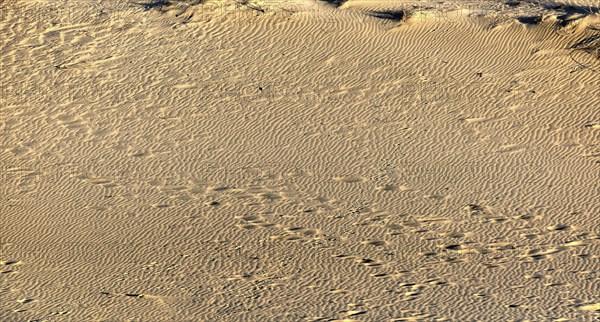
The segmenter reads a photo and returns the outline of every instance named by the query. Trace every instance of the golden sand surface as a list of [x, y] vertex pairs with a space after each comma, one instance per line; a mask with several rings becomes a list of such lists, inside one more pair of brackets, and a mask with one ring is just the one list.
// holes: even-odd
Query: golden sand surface
[[151, 2], [114, 0], [93, 1], [3, 0], [0, 4], [0, 321], [598, 321], [600, 315], [600, 1], [298, 1], [168, 0]]

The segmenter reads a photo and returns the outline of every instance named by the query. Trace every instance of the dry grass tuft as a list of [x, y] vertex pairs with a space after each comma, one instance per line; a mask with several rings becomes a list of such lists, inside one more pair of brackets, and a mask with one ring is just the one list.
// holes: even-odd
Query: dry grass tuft
[[144, 10], [157, 10], [161, 12], [166, 12], [172, 10], [180, 10], [204, 3], [204, 0], [153, 0], [148, 2], [142, 3], [134, 3], [134, 4], [142, 6]]
[[584, 51], [593, 55], [598, 59], [600, 59], [600, 28], [592, 26], [588, 26], [588, 29], [592, 30], [596, 32], [595, 34], [587, 37], [577, 42], [570, 47], [571, 49], [580, 50]]

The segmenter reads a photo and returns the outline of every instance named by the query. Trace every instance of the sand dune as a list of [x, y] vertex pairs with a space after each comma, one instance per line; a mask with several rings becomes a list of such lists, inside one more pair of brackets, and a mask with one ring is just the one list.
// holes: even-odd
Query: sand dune
[[600, 195], [598, 166], [600, 162], [599, 1], [454, 1], [449, 3], [394, 1], [164, 1], [160, 2], [0, 0], [1, 121], [0, 174], [0, 321], [593, 321], [600, 318]]

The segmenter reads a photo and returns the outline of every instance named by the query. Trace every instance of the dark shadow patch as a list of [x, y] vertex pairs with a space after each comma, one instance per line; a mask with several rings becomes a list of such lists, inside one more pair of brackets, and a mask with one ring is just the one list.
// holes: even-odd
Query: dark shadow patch
[[163, 0], [159, 0], [161, 1], [154, 1], [146, 3], [133, 3], [136, 5], [140, 6], [146, 11], [153, 10], [153, 9], [161, 11], [165, 10], [167, 7], [171, 5], [171, 1]]
[[14, 260], [7, 260], [9, 261], [1, 262], [0, 261], [0, 265], [4, 265], [6, 266], [13, 265], [18, 263], [18, 261]]
[[146, 11], [153, 10], [157, 10], [161, 12], [166, 12], [173, 9], [179, 9], [192, 6], [203, 4], [205, 0], [153, 0], [148, 2], [142, 3], [134, 2], [134, 4], [142, 7]]
[[565, 27], [574, 21], [586, 16], [600, 13], [600, 7], [596, 6], [585, 6], [563, 5], [545, 5], [544, 8], [548, 10], [554, 10], [563, 13], [557, 16], [558, 21], [557, 22], [558, 26]]
[[594, 35], [589, 36], [577, 42], [569, 48], [572, 49], [584, 51], [592, 55], [598, 59], [600, 59], [600, 28], [590, 27], [587, 28], [599, 32]]
[[540, 24], [542, 21], [542, 20], [541, 16], [522, 16], [524, 17], [519, 17], [517, 18], [519, 22], [523, 24], [534, 25]]
[[405, 21], [410, 17], [410, 13], [408, 11], [404, 10], [395, 10], [393, 11], [373, 11], [369, 12], [369, 16], [370, 15], [377, 18], [395, 22], [400, 22]]
[[457, 251], [462, 249], [461, 245], [455, 244], [451, 244], [453, 245], [449, 245], [445, 246], [445, 249], [450, 250], [452, 250]]
[[341, 6], [348, 1], [346, 0], [322, 0], [320, 1], [325, 2], [337, 8]]

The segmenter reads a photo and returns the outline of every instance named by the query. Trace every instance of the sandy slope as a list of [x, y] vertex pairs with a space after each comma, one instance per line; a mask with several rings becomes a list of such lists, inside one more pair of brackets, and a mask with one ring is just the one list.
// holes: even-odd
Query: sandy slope
[[[233, 6], [217, 3], [181, 8], [144, 8], [121, 1], [82, 2], [6, 0], [0, 4], [1, 118], [0, 166], [0, 321], [329, 321], [333, 320], [382, 321], [525, 321], [591, 321], [600, 317], [599, 257], [600, 61], [590, 53], [569, 48], [572, 44], [595, 35], [598, 15], [585, 15], [583, 8], [599, 9], [596, 1], [569, 1], [577, 7], [548, 8], [528, 0], [509, 6], [496, 2], [454, 2], [425, 9], [398, 2], [349, 1], [341, 7], [306, 1]], [[391, 8], [412, 8], [412, 17], [390, 15]]]

